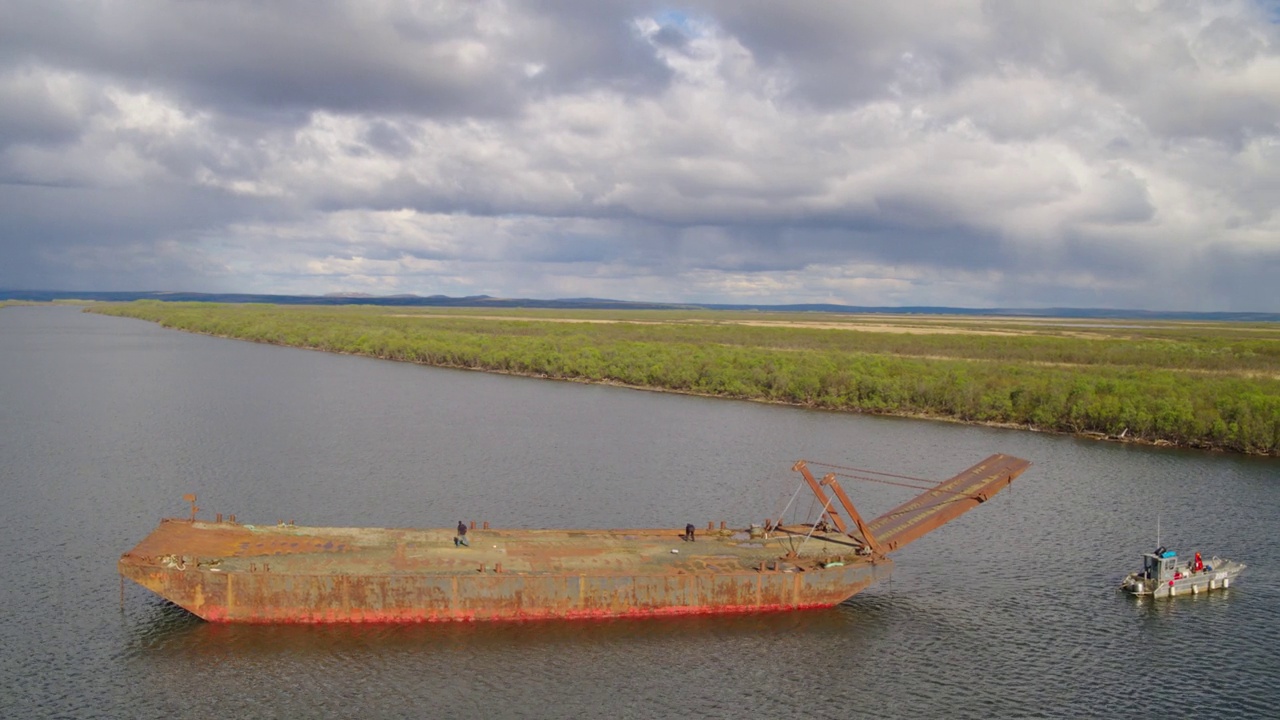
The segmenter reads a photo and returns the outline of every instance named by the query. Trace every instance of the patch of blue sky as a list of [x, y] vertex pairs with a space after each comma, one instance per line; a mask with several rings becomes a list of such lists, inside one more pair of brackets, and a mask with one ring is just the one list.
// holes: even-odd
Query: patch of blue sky
[[660, 11], [654, 15], [653, 19], [660, 27], [671, 28], [690, 38], [702, 37], [707, 31], [707, 23], [696, 15], [685, 10], [672, 8], [668, 8]]

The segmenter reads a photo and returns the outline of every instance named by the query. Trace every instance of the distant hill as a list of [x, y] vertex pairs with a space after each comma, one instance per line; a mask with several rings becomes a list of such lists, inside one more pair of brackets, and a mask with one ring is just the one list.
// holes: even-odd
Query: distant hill
[[374, 296], [361, 293], [337, 293], [320, 296], [298, 295], [238, 294], [151, 291], [137, 292], [87, 292], [36, 290], [0, 290], [0, 300], [24, 300], [31, 301], [78, 300], [120, 302], [143, 300], [236, 303], [259, 303], [289, 305], [358, 305], [495, 308], [589, 309], [702, 309], [738, 311], [867, 314], [897, 314], [1046, 317], [1084, 319], [1131, 319], [1260, 322], [1280, 322], [1280, 313], [1252, 312], [1198, 312], [1092, 308], [962, 308], [939, 306], [850, 306], [834, 304], [799, 304], [785, 305], [634, 302], [599, 298], [534, 299], [526, 298], [497, 298], [485, 295], [463, 297], [402, 295]]

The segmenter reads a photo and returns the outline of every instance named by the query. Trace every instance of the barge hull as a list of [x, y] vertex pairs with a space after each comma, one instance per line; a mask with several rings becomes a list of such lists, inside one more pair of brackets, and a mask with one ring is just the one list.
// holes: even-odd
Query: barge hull
[[893, 561], [884, 558], [832, 568], [790, 572], [772, 570], [722, 573], [647, 575], [521, 575], [490, 572], [447, 576], [415, 575], [298, 575], [273, 572], [234, 574], [201, 568], [149, 568], [121, 563], [122, 575], [208, 621], [254, 623], [414, 622], [638, 617], [793, 610], [834, 606], [890, 575]]
[[823, 507], [818, 519], [795, 526], [771, 522], [735, 529], [708, 524], [705, 532], [669, 528], [625, 530], [490, 529], [488, 523], [453, 529], [303, 527], [281, 521], [269, 527], [225, 521], [199, 522], [194, 494], [184, 497], [192, 505], [190, 520], [167, 519], [118, 561], [121, 575], [204, 619], [217, 622], [268, 623], [403, 622], [637, 617], [792, 610], [835, 606], [891, 574], [893, 563], [885, 556], [995, 496], [1030, 465], [1026, 460], [995, 454], [949, 480], [919, 488], [923, 494], [866, 524], [832, 472], [817, 481], [802, 460], [794, 465]]

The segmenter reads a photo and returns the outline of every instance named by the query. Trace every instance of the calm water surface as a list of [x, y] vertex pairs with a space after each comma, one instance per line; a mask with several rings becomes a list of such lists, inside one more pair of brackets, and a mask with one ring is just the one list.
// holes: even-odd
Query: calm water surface
[[[16, 308], [0, 313], [0, 717], [280, 717], [745, 717], [778, 718], [925, 717], [1275, 717], [1280, 704], [1280, 463], [1272, 460], [1103, 444], [1020, 432], [848, 415], [436, 369], [190, 335], [138, 321], [83, 314], [72, 308]], [[898, 553], [895, 577], [834, 610], [744, 617], [430, 626], [248, 627], [208, 625], [130, 584], [122, 602], [115, 562], [163, 517], [183, 514], [182, 494], [197, 491], [201, 507], [252, 522], [390, 526], [452, 526], [460, 517], [509, 526], [674, 526], [722, 519], [738, 525], [774, 516], [796, 486], [790, 464], [800, 458], [943, 479], [997, 450], [1031, 459], [1036, 465], [995, 500]], [[1241, 559], [1251, 566], [1240, 584], [1226, 593], [1154, 603], [1121, 596], [1113, 588], [1154, 541], [1157, 514], [1165, 545]], [[895, 487], [854, 484], [850, 489], [865, 515], [874, 516], [911, 494]]]

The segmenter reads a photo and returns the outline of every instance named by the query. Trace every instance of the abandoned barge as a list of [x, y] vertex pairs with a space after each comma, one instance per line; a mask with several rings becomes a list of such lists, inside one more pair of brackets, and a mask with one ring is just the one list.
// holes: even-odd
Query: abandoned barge
[[[687, 542], [684, 529], [598, 530], [533, 530], [476, 528], [469, 533], [470, 547], [456, 548], [454, 530], [434, 530], [306, 527], [287, 523], [265, 526], [196, 519], [195, 497], [189, 495], [191, 518], [167, 519], [118, 561], [119, 574], [204, 619], [217, 622], [280, 623], [395, 622], [652, 616], [832, 607], [891, 574], [890, 554], [989, 499], [1025, 471], [1030, 462], [998, 453], [938, 485], [919, 486], [920, 479], [843, 467], [816, 479], [804, 460], [793, 466], [816, 499], [821, 515], [809, 524], [785, 524], [770, 520], [738, 529], [709, 527]], [[869, 522], [864, 522], [838, 480], [838, 475], [923, 489], [922, 494]]]

